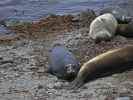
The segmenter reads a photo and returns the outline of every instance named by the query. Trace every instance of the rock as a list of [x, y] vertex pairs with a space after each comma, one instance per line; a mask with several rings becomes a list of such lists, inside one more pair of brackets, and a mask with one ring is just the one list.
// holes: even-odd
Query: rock
[[117, 31], [116, 29], [116, 34], [126, 37], [131, 38], [133, 38], [133, 20], [127, 24], [118, 24]]
[[2, 24], [3, 25], [7, 27], [12, 27], [22, 25], [30, 25], [32, 23], [27, 21], [26, 22], [24, 21], [12, 19], [8, 19], [10, 20], [4, 20]]
[[0, 35], [6, 35], [12, 32], [10, 31], [5, 27], [1, 25], [0, 28]]
[[91, 22], [95, 17], [96, 19], [96, 15], [94, 11], [90, 9], [83, 11], [79, 14], [74, 16], [74, 18], [72, 20], [73, 22], [78, 23], [79, 27], [88, 27], [88, 29]]
[[125, 97], [118, 97], [114, 99], [116, 100], [133, 100], [133, 98], [132, 98], [128, 96], [123, 96]]
[[114, 16], [117, 20], [119, 24], [125, 23], [129, 23], [132, 19], [132, 18], [133, 17], [129, 16], [128, 11], [119, 7], [107, 7], [109, 8], [104, 8], [100, 11], [100, 15], [107, 13], [110, 13], [114, 15]]

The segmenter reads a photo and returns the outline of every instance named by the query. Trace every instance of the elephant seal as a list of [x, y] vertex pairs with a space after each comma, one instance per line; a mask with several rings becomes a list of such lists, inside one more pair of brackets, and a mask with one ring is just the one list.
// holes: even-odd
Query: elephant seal
[[83, 85], [86, 81], [91, 80], [95, 78], [95, 76], [100, 76], [100, 74], [103, 78], [102, 74], [106, 74], [105, 75], [112, 71], [123, 69], [124, 69], [124, 72], [127, 67], [128, 66], [132, 68], [133, 62], [133, 45], [129, 46], [128, 46], [121, 48], [114, 49], [106, 52], [89, 60], [89, 61], [83, 64], [80, 69], [77, 76], [73, 82], [72, 82], [71, 86], [73, 86], [70, 88], [78, 88]]
[[74, 78], [77, 74], [80, 68], [79, 63], [79, 62], [70, 51], [67, 50], [67, 48], [60, 44], [55, 44], [50, 51], [48, 57], [48, 64], [49, 62], [48, 72], [58, 77], [59, 78], [67, 80], [70, 80], [74, 79]]
[[94, 40], [95, 40], [96, 44], [97, 43], [103, 40], [104, 41], [110, 40], [115, 34], [116, 30], [118, 24], [117, 21], [113, 15], [109, 13], [107, 13], [102, 15], [101, 15], [95, 18], [90, 25], [89, 34], [90, 37]]
[[116, 29], [116, 34], [124, 36], [124, 37], [133, 38], [133, 21], [132, 21], [127, 24], [118, 24], [117, 31]]
[[113, 14], [114, 18], [115, 17], [119, 24], [125, 24], [129, 23], [132, 19], [132, 18], [133, 17], [129, 16], [128, 11], [125, 10], [119, 7], [106, 7], [108, 8], [104, 8], [100, 11], [100, 15], [107, 13], [109, 13]]

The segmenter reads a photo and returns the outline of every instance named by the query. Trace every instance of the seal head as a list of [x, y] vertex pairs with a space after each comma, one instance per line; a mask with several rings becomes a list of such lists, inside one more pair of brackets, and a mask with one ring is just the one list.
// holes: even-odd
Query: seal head
[[68, 50], [67, 49], [67, 48], [62, 45], [56, 44], [56, 46], [55, 44], [49, 53], [48, 60], [49, 63], [48, 72], [58, 77], [59, 78], [68, 80], [72, 80], [77, 74], [80, 68], [79, 63], [79, 62], [72, 53]]

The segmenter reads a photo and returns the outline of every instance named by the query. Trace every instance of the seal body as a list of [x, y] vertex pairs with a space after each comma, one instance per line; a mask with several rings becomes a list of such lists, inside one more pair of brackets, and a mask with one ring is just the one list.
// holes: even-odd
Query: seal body
[[116, 29], [118, 24], [117, 21], [113, 15], [109, 13], [107, 13], [102, 15], [101, 15], [94, 19], [90, 25], [89, 36], [97, 42], [99, 42], [103, 40], [105, 40], [103, 41], [109, 40], [115, 35]]
[[116, 29], [116, 34], [121, 35], [126, 37], [131, 38], [133, 37], [133, 21], [132, 21], [127, 24], [118, 24], [117, 31]]
[[75, 80], [72, 82], [72, 86], [73, 88], [77, 88], [81, 86], [85, 83], [86, 79], [87, 80], [93, 79], [96, 75], [96, 77], [101, 75], [115, 70], [126, 69], [127, 66], [133, 67], [130, 65], [133, 65], [133, 46], [127, 46], [125, 47], [116, 49], [108, 51], [93, 58], [87, 62], [83, 64], [83, 65], [79, 71], [77, 76]]
[[49, 53], [48, 60], [49, 63], [48, 72], [58, 77], [58, 78], [67, 79], [65, 80], [70, 80], [74, 78], [77, 74], [80, 68], [79, 63], [72, 53], [67, 50], [67, 48], [62, 45], [58, 44], [56, 44], [56, 46], [55, 44]]

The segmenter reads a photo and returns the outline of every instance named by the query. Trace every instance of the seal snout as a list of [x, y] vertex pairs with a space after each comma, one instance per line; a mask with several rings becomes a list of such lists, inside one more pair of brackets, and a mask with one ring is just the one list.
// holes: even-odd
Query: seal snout
[[66, 70], [67, 74], [75, 75], [76, 73], [76, 68], [75, 70], [76, 65], [72, 64], [68, 64], [64, 67], [66, 67]]

